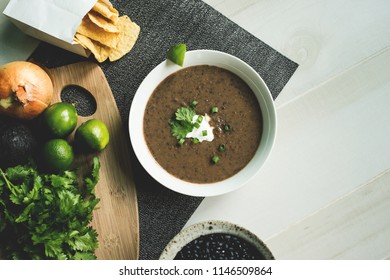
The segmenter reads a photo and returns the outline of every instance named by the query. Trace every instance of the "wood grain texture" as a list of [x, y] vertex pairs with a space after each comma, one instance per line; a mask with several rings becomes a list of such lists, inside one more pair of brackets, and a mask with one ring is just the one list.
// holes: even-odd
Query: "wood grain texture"
[[[93, 63], [83, 62], [48, 70], [54, 84], [54, 94], [53, 103], [61, 101], [61, 90], [68, 85], [76, 85], [84, 88], [94, 96], [97, 104], [97, 110], [93, 115], [86, 117], [79, 116], [78, 125], [93, 117], [99, 119], [106, 123], [110, 133], [110, 142], [106, 149], [98, 155], [101, 164], [100, 175], [100, 180], [96, 188], [96, 195], [101, 199], [93, 215], [92, 225], [98, 232], [99, 247], [96, 252], [97, 259], [139, 259], [139, 228], [136, 189], [134, 184], [127, 137], [114, 99], [111, 90], [103, 73], [99, 66]], [[91, 156], [84, 156], [78, 155], [76, 161], [79, 166], [84, 167], [90, 163]]]
[[[270, 239], [267, 243], [271, 248], [274, 248], [273, 252], [278, 259], [371, 259], [373, 260], [385, 258], [390, 251], [390, 220], [383, 217], [390, 217], [390, 190], [387, 185], [390, 179], [390, 168], [377, 176], [365, 184], [331, 204], [317, 211], [310, 216]], [[368, 230], [362, 230], [361, 225], [362, 221]]]
[[278, 0], [269, 1], [263, 0], [252, 1], [248, 0], [243, 1], [223, 0], [202, 0], [212, 6], [233, 21], [281, 53], [299, 64], [299, 67], [276, 101], [277, 106], [282, 105], [300, 96], [323, 82], [336, 76], [375, 53], [390, 45], [390, 17], [388, 16], [389, 4], [388, 0], [365, 0], [355, 1], [321, 0], [317, 1], [303, 0], [296, 0], [292, 1]]

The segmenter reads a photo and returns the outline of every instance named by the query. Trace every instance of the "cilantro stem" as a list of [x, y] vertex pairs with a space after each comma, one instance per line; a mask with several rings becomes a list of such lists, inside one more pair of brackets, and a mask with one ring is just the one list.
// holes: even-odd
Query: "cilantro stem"
[[1, 168], [0, 167], [0, 171], [3, 178], [9, 190], [15, 195], [16, 195], [14, 188], [14, 184], [13, 186], [12, 182], [10, 182]]

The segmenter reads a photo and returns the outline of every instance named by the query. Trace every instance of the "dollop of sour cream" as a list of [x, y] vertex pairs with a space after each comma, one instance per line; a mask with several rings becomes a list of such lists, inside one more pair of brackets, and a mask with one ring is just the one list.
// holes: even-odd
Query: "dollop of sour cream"
[[[194, 127], [192, 131], [186, 135], [186, 138], [195, 138], [199, 140], [199, 142], [208, 141], [210, 142], [214, 140], [213, 128], [215, 128], [209, 125], [210, 118], [206, 113], [203, 117], [202, 121], [199, 123], [199, 127], [198, 128]], [[200, 115], [195, 115], [193, 118], [192, 123], [196, 123]]]

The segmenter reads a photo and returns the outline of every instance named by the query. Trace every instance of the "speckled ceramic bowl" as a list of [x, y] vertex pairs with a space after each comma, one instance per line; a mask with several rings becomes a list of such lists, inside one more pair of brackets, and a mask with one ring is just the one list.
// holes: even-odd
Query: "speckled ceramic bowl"
[[206, 235], [218, 233], [222, 233], [231, 235], [236, 236], [246, 241], [250, 244], [263, 256], [265, 260], [273, 260], [274, 256], [269, 249], [255, 234], [244, 228], [240, 226], [226, 221], [211, 220], [195, 224], [184, 229], [175, 236], [167, 245], [164, 249], [160, 257], [161, 260], [173, 260], [177, 255], [187, 244], [200, 237]]
[[[226, 53], [212, 50], [195, 50], [186, 52], [184, 66], [181, 67], [167, 60], [163, 61], [152, 70], [145, 78], [138, 89], [133, 100], [129, 116], [129, 130], [131, 143], [138, 159], [147, 172], [160, 183], [171, 190], [187, 195], [204, 197], [224, 194], [239, 189], [247, 182], [256, 175], [263, 166], [271, 152], [275, 141], [277, 124], [276, 119], [276, 112], [273, 100], [269, 90], [266, 84], [255, 70], [246, 63], [236, 57]], [[219, 182], [200, 184], [183, 181], [167, 172], [155, 159], [149, 149], [145, 140], [143, 127], [143, 123], [146, 105], [155, 88], [167, 77], [171, 74], [181, 69], [197, 65], [210, 65], [220, 67], [230, 71], [237, 75], [247, 83], [253, 91], [258, 100], [262, 114], [263, 122], [263, 129], [260, 144], [252, 160], [240, 171], [231, 177]]]

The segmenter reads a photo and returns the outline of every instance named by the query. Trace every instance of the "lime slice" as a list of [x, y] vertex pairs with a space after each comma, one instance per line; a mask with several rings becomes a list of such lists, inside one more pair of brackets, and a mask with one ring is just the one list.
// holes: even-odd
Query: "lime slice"
[[183, 66], [186, 49], [186, 44], [177, 44], [172, 47], [169, 50], [167, 54], [167, 58], [176, 64], [180, 66]]

